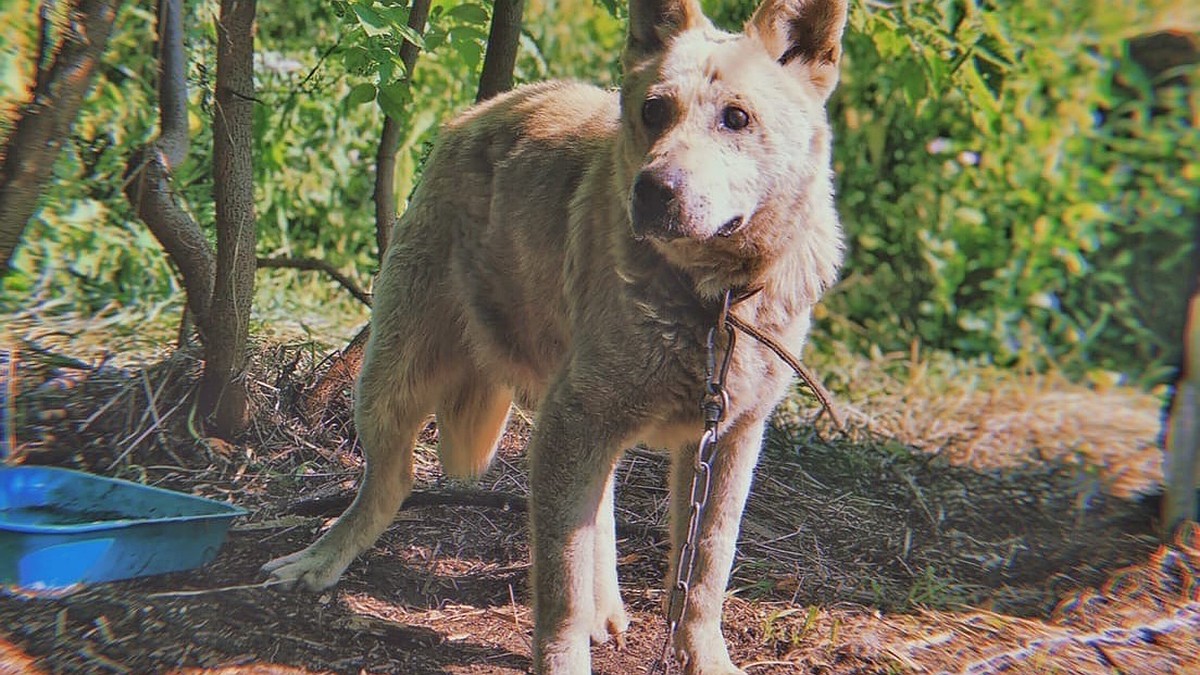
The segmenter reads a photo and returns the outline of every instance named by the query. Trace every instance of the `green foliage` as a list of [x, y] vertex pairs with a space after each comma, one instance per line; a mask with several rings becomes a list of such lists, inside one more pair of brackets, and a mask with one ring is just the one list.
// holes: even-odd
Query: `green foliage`
[[[97, 311], [115, 301], [131, 304], [153, 301], [178, 291], [172, 273], [152, 236], [134, 220], [121, 192], [127, 150], [142, 140], [155, 122], [146, 83], [154, 77], [155, 65], [142, 36], [153, 34], [154, 10], [133, 6], [120, 14], [96, 84], [77, 121], [73, 134], [56, 166], [43, 206], [26, 231], [23, 245], [13, 263], [15, 271], [5, 277], [0, 298], [0, 309], [10, 310], [32, 299], [67, 300], [82, 312]], [[0, 22], [11, 27], [8, 39], [22, 48], [5, 54], [1, 67], [0, 92], [6, 112], [26, 100], [36, 42], [36, 2], [16, 2], [0, 10]]]
[[[1148, 30], [1171, 5], [1164, 2], [1095, 5], [1081, 0], [1022, 0], [1010, 3], [940, 0], [936, 2], [852, 3], [841, 83], [831, 103], [840, 211], [851, 244], [844, 279], [827, 300], [829, 337], [861, 349], [906, 350], [913, 340], [970, 357], [987, 356], [1001, 363], [1055, 361], [1077, 371], [1101, 367], [1135, 373], [1145, 383], [1161, 380], [1179, 355], [1187, 280], [1197, 275], [1194, 233], [1200, 214], [1200, 135], [1195, 124], [1200, 98], [1179, 83], [1157, 87], [1128, 56], [1128, 39]], [[706, 3], [711, 16], [726, 28], [737, 29], [758, 3], [743, 0], [735, 3]]]
[[1132, 26], [1147, 26], [1154, 7], [1026, 0], [989, 8], [961, 2], [904, 3], [891, 8], [856, 3], [851, 14], [842, 84], [832, 106], [841, 209], [852, 247], [845, 280], [829, 301], [834, 336], [857, 344], [902, 350], [912, 339], [967, 355], [990, 355], [998, 361], [1053, 359], [1080, 368], [1097, 367], [1136, 372], [1146, 381], [1158, 379], [1180, 343], [1186, 280], [1196, 274], [1192, 234], [1200, 208], [1197, 180], [1200, 137], [1190, 119], [1200, 110], [1181, 86], [1153, 87], [1125, 52]]
[[[1074, 0], [867, 2], [853, 1], [841, 87], [831, 103], [840, 209], [851, 246], [845, 278], [821, 309], [828, 337], [863, 349], [902, 350], [914, 341], [1004, 363], [1053, 359], [1081, 370], [1098, 367], [1137, 373], [1146, 381], [1157, 380], [1174, 354], [1182, 321], [1184, 280], [1196, 272], [1192, 232], [1200, 206], [1196, 90], [1150, 80], [1127, 56], [1127, 40], [1166, 13], [1164, 2], [1095, 4]], [[371, 195], [382, 110], [397, 118], [402, 132], [395, 194], [409, 195], [439, 122], [474, 100], [491, 3], [435, 0], [425, 33], [408, 31], [405, 0], [350, 0], [296, 5], [260, 0], [255, 131], [260, 255], [318, 256], [367, 280], [377, 264]], [[120, 303], [158, 302], [179, 292], [166, 259], [120, 194], [125, 161], [132, 149], [156, 134], [152, 10], [126, 2], [97, 84], [56, 171], [56, 178], [4, 284], [0, 310], [53, 297], [84, 310]], [[608, 0], [529, 0], [516, 73], [518, 81], [570, 76], [610, 86], [618, 82], [625, 4]], [[176, 177], [181, 197], [201, 224], [211, 229], [210, 126], [215, 55], [215, 0], [187, 4], [192, 153]], [[0, 110], [7, 114], [25, 94], [36, 36], [35, 2], [16, 0], [0, 11], [8, 31], [0, 56]], [[260, 299], [279, 304], [338, 294], [328, 279], [286, 271], [260, 272]], [[737, 30], [758, 0], [705, 1], [706, 9], [720, 25]], [[414, 74], [405, 73], [398, 56], [404, 38], [424, 44]]]

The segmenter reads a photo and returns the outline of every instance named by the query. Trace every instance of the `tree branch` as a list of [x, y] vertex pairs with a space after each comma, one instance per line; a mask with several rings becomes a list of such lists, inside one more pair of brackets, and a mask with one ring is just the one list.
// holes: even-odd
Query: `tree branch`
[[486, 53], [480, 79], [476, 102], [481, 102], [512, 88], [514, 67], [519, 44], [524, 0], [495, 0]]
[[127, 165], [125, 194], [138, 216], [156, 238], [179, 270], [186, 293], [188, 306], [194, 315], [202, 337], [206, 334], [208, 312], [216, 270], [215, 254], [208, 239], [195, 221], [181, 205], [172, 183], [168, 162], [157, 141], [133, 152]]
[[371, 296], [349, 277], [343, 274], [330, 263], [322, 259], [304, 258], [257, 258], [256, 262], [259, 269], [270, 268], [287, 268], [310, 271], [320, 271], [330, 276], [364, 305], [371, 306]]
[[77, 0], [70, 9], [68, 25], [54, 61], [44, 79], [44, 86], [35, 88], [29, 103], [24, 106], [7, 141], [0, 163], [0, 278], [7, 273], [12, 256], [29, 220], [36, 210], [43, 190], [52, 173], [54, 162], [67, 139], [85, 96], [93, 82], [97, 64], [107, 44], [121, 0]]
[[215, 252], [201, 228], [180, 204], [172, 184], [171, 171], [185, 160], [189, 146], [186, 105], [187, 92], [183, 45], [182, 0], [160, 0], [158, 8], [159, 100], [160, 133], [158, 138], [131, 154], [126, 170], [125, 194], [138, 216], [155, 236], [179, 270], [187, 296], [187, 302], [203, 339], [208, 329], [208, 311], [212, 296], [216, 267]]
[[53, 52], [54, 47], [52, 35], [54, 28], [54, 12], [57, 0], [42, 0], [39, 7], [39, 27], [37, 48], [38, 50], [35, 63], [35, 78], [34, 91], [43, 91], [47, 83], [49, 55]]
[[187, 104], [186, 64], [183, 45], [182, 0], [160, 0], [158, 10], [159, 37], [157, 46], [159, 62], [159, 102], [160, 124], [159, 142], [169, 170], [173, 170], [183, 163], [187, 155], [189, 146]]

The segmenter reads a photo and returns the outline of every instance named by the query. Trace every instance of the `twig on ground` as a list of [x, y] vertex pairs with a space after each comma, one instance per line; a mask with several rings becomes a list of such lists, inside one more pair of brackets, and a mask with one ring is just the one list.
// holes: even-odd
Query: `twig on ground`
[[[147, 410], [138, 424], [139, 429], [149, 414], [153, 419], [153, 423], [147, 427], [131, 441], [132, 435], [121, 441], [117, 445], [127, 445], [108, 467], [108, 470], [112, 470], [132, 452], [144, 439], [156, 430], [164, 431], [162, 425], [163, 421], [180, 408], [187, 399], [181, 400], [164, 415], [160, 416], [157, 410], [157, 398], [162, 392], [166, 384], [166, 377], [160, 384], [157, 391], [152, 391], [151, 384], [145, 370], [142, 370], [141, 375], [143, 389], [147, 397]], [[179, 462], [179, 457], [174, 457]]]
[[88, 429], [100, 416], [121, 400], [130, 389], [132, 385], [128, 383], [123, 387], [111, 398], [80, 423], [76, 430], [77, 433], [82, 433]]
[[147, 594], [146, 598], [189, 597], [200, 596], [231, 591], [246, 590], [254, 590], [263, 589], [284, 584], [289, 582], [285, 580], [268, 580], [259, 583], [227, 586], [187, 591], [170, 591]]
[[[523, 512], [527, 509], [527, 500], [522, 496], [513, 494], [483, 490], [455, 488], [414, 491], [407, 497], [400, 508], [404, 509], [427, 506], [450, 505], [476, 506], [502, 509], [506, 511]], [[332, 493], [317, 494], [299, 499], [288, 506], [286, 512], [302, 515], [335, 515], [345, 510], [354, 498], [354, 491], [339, 491]]]
[[939, 523], [931, 511], [919, 487], [911, 476], [901, 471], [893, 464], [889, 466], [894, 475], [901, 479], [910, 489], [934, 531], [939, 531]]
[[517, 604], [515, 600], [515, 596], [511, 583], [508, 588], [510, 599], [510, 604], [512, 611], [513, 619], [517, 634], [523, 641], [528, 649], [532, 652], [533, 646], [528, 636], [522, 627]]

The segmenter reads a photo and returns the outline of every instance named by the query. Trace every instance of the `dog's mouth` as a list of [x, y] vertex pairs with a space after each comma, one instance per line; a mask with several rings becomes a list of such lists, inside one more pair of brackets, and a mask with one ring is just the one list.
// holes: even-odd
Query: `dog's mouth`
[[743, 227], [745, 220], [742, 216], [736, 216], [725, 223], [716, 231], [715, 235], [724, 238], [728, 238], [738, 231]]
[[[646, 231], [640, 230], [635, 224], [632, 230], [634, 239], [638, 241], [654, 240], [665, 241], [688, 238], [685, 234], [681, 233], [677, 227], [661, 227]], [[744, 228], [746, 220], [743, 216], [736, 216], [726, 222], [714, 232], [712, 236], [724, 239], [729, 238]]]

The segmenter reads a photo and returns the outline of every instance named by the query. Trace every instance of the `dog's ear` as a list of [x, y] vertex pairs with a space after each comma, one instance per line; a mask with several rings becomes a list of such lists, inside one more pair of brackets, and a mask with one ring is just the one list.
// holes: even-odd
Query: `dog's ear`
[[758, 37], [770, 54], [783, 65], [790, 67], [800, 66], [823, 97], [829, 97], [837, 83], [839, 63], [842, 51], [841, 41], [847, 18], [847, 0], [764, 0], [746, 26], [747, 33]]
[[639, 61], [662, 50], [673, 36], [686, 30], [703, 25], [707, 20], [704, 16], [698, 0], [631, 0], [629, 10], [629, 26], [627, 42], [622, 57], [623, 66], [628, 70]]

